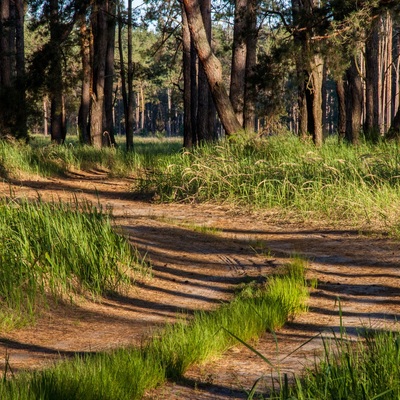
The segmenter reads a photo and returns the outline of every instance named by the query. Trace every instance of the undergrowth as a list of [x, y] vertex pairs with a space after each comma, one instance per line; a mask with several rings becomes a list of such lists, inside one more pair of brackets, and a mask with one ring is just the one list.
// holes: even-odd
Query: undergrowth
[[84, 356], [63, 362], [43, 371], [19, 375], [0, 384], [0, 398], [6, 400], [12, 399], [73, 400], [95, 400], [108, 399], [130, 400], [141, 398], [146, 390], [156, 387], [167, 379], [180, 378], [189, 366], [219, 355], [237, 342], [232, 334], [245, 340], [254, 339], [267, 330], [272, 331], [280, 327], [297, 313], [305, 310], [308, 292], [304, 275], [305, 261], [287, 265], [285, 270], [262, 286], [247, 287], [235, 300], [212, 312], [196, 312], [192, 318], [182, 316], [181, 320], [162, 329], [138, 349], [122, 349], [108, 353]]
[[162, 160], [152, 169], [147, 170], [140, 183], [140, 190], [155, 192], [161, 201], [215, 201], [258, 208], [277, 208], [301, 215], [305, 218], [312, 216], [329, 220], [343, 220], [369, 223], [379, 221], [394, 231], [399, 230], [400, 223], [398, 209], [400, 194], [400, 152], [397, 144], [384, 142], [374, 145], [366, 143], [356, 147], [338, 143], [332, 139], [327, 140], [323, 147], [319, 149], [310, 143], [305, 143], [293, 136], [276, 136], [266, 140], [206, 145]]
[[134, 278], [133, 271], [144, 272], [146, 268], [146, 263], [124, 238], [114, 232], [109, 215], [87, 203], [79, 204], [50, 203], [7, 200], [1, 200], [0, 208], [0, 328], [5, 329], [12, 328], [34, 319], [38, 311], [46, 303], [46, 297], [50, 296], [55, 299], [68, 298], [71, 293], [84, 292], [97, 296], [107, 292], [120, 290]]
[[[323, 338], [324, 352], [321, 359], [317, 358], [312, 366], [307, 368], [300, 376], [290, 376], [278, 372], [278, 377], [273, 380], [272, 388], [266, 390], [267, 394], [263, 394], [256, 390], [262, 381], [263, 377], [257, 380], [249, 394], [248, 399], [302, 400], [310, 399], [321, 400], [336, 400], [340, 399], [357, 400], [371, 400], [375, 399], [396, 400], [400, 399], [400, 333], [396, 331], [376, 331], [372, 329], [365, 329], [359, 335], [356, 341], [345, 334], [345, 330], [343, 326], [341, 334]], [[251, 350], [264, 359], [254, 348], [248, 345]], [[265, 360], [272, 368], [276, 369], [269, 360]]]

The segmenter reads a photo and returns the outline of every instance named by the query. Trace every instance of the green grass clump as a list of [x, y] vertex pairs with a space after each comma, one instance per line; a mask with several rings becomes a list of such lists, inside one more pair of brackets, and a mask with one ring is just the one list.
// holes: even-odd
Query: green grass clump
[[212, 201], [227, 202], [239, 205], [249, 205], [255, 208], [277, 208], [293, 211], [305, 217], [312, 215], [333, 220], [382, 221], [388, 224], [400, 224], [397, 215], [400, 193], [400, 152], [397, 144], [384, 142], [374, 145], [366, 143], [359, 146], [340, 145], [334, 140], [328, 140], [320, 150], [310, 143], [305, 143], [293, 136], [278, 136], [261, 141], [253, 141], [207, 145], [165, 159], [143, 177], [140, 189], [156, 191], [162, 201]]
[[0, 204], [0, 286], [0, 312], [2, 328], [10, 328], [25, 322], [35, 316], [37, 308], [42, 305], [46, 296], [50, 295], [57, 299], [69, 296], [71, 292], [89, 292], [96, 296], [106, 292], [118, 290], [130, 282], [131, 271], [143, 263], [138, 254], [125, 239], [114, 232], [111, 223], [110, 217], [88, 204], [70, 205], [59, 203], [46, 204], [39, 201], [34, 203], [2, 200]]
[[136, 174], [140, 170], [155, 166], [160, 160], [167, 157], [171, 154], [179, 152], [181, 145], [181, 139], [152, 139], [140, 138], [136, 140], [134, 152], [127, 152], [123, 144], [119, 143], [116, 147], [97, 149], [91, 146], [82, 145], [74, 138], [69, 139], [64, 145], [55, 145], [50, 143], [49, 139], [37, 136], [28, 144], [17, 142], [0, 141], [0, 176], [4, 178], [17, 177], [23, 174], [31, 175], [33, 174], [45, 177], [52, 176], [61, 176], [72, 170], [94, 170], [99, 169], [112, 177], [129, 177]]
[[337, 337], [333, 339], [324, 339], [325, 349], [324, 359], [320, 362], [316, 362], [314, 367], [307, 370], [304, 376], [295, 379], [293, 384], [289, 385], [287, 379], [281, 381], [286, 383], [279, 389], [266, 398], [271, 399], [307, 399], [326, 400], [347, 399], [356, 400], [375, 399], [396, 400], [400, 399], [400, 332], [375, 332], [367, 330], [366, 335], [360, 336], [358, 341], [348, 340], [345, 336]]
[[[182, 320], [161, 330], [139, 349], [123, 349], [109, 353], [90, 355], [61, 363], [50, 369], [29, 374], [23, 374], [0, 384], [0, 398], [5, 400], [18, 399], [66, 400], [139, 399], [147, 389], [153, 388], [168, 379], [175, 379], [181, 377], [188, 367], [214, 356], [219, 356], [230, 347], [236, 344], [235, 336], [245, 340], [250, 340], [256, 338], [267, 330], [272, 331], [280, 327], [295, 314], [306, 309], [308, 294], [305, 284], [304, 274], [305, 262], [298, 262], [294, 274], [290, 264], [286, 270], [263, 286], [248, 287], [233, 301], [212, 312], [198, 312], [190, 319], [182, 318]], [[279, 290], [290, 292], [290, 296], [277, 296]]]

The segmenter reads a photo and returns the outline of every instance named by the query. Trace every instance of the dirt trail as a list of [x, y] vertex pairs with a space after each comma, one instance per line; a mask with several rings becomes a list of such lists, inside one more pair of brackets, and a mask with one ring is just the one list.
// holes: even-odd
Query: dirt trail
[[[363, 327], [383, 328], [395, 325], [400, 316], [400, 244], [383, 236], [361, 235], [354, 229], [340, 229], [317, 226], [302, 226], [298, 224], [278, 221], [272, 214], [264, 213], [252, 214], [213, 205], [160, 205], [138, 199], [130, 190], [132, 183], [128, 180], [107, 180], [102, 173], [76, 174], [64, 179], [39, 179], [0, 184], [0, 195], [9, 196], [11, 191], [15, 197], [72, 200], [74, 196], [112, 208], [117, 223], [128, 236], [132, 244], [147, 253], [153, 264], [153, 276], [138, 280], [136, 287], [125, 295], [105, 299], [99, 304], [84, 299], [73, 305], [65, 304], [46, 312], [36, 326], [7, 333], [0, 333], [0, 368], [4, 369], [6, 356], [14, 372], [20, 369], [41, 368], [57, 359], [79, 352], [91, 352], [140, 343], [142, 338], [167, 321], [174, 321], [181, 312], [190, 313], [199, 309], [212, 309], [231, 298], [235, 287], [249, 276], [263, 278], [296, 252], [310, 258], [309, 276], [318, 278], [318, 288], [312, 291], [309, 313], [300, 316], [277, 333], [279, 353], [271, 334], [264, 335], [254, 347], [276, 364], [308, 339], [322, 332], [327, 335], [340, 328], [337, 298], [340, 298], [344, 324], [351, 335]], [[271, 375], [271, 368], [246, 349], [238, 345], [220, 359], [190, 369], [181, 382], [168, 384], [148, 394], [147, 399], [242, 399], [257, 378]], [[307, 360], [313, 362], [314, 353], [321, 350], [320, 339], [315, 339], [280, 363], [282, 372], [300, 372]], [[212, 227], [217, 233], [195, 232], [195, 226]], [[262, 244], [269, 254], [256, 253], [252, 247]]]

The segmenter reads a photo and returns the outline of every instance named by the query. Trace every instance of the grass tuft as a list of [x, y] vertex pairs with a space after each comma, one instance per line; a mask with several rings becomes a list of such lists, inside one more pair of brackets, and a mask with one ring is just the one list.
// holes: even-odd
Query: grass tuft
[[134, 270], [144, 272], [144, 263], [137, 251], [133, 249], [125, 239], [114, 232], [109, 215], [103, 213], [89, 204], [73, 204], [30, 202], [25, 201], [19, 202], [3, 200], [0, 204], [0, 281], [0, 304], [1, 328], [9, 329], [32, 321], [39, 309], [45, 302], [48, 295], [56, 299], [66, 298], [71, 293], [87, 292], [96, 296], [112, 291], [117, 291], [129, 284]]

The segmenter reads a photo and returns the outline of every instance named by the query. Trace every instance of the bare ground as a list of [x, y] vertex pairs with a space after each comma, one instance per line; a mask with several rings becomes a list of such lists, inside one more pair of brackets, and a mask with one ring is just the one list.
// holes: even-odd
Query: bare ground
[[[308, 313], [301, 315], [277, 332], [277, 346], [271, 334], [266, 333], [254, 346], [285, 373], [301, 372], [321, 350], [320, 335], [329, 335], [340, 330], [339, 299], [343, 314], [343, 323], [350, 335], [365, 327], [377, 329], [399, 328], [396, 322], [400, 315], [400, 243], [382, 234], [361, 234], [358, 228], [316, 223], [304, 224], [281, 219], [272, 212], [257, 213], [215, 205], [181, 204], [156, 204], [136, 196], [131, 192], [132, 182], [128, 180], [110, 180], [100, 171], [88, 173], [71, 174], [70, 178], [26, 180], [0, 184], [0, 195], [30, 198], [73, 200], [74, 196], [112, 208], [118, 226], [122, 228], [132, 244], [148, 255], [153, 265], [152, 277], [138, 279], [136, 286], [127, 293], [97, 302], [81, 299], [73, 304], [63, 304], [45, 311], [35, 326], [10, 332], [0, 332], [0, 368], [4, 371], [7, 359], [13, 371], [42, 368], [58, 359], [80, 352], [91, 352], [138, 344], [155, 329], [166, 322], [174, 321], [181, 312], [190, 313], [199, 309], [212, 309], [232, 298], [235, 288], [242, 282], [250, 277], [262, 279], [287, 260], [294, 252], [310, 259], [309, 277], [318, 279], [318, 286], [311, 294]], [[244, 347], [238, 345], [220, 358], [190, 369], [179, 383], [169, 383], [147, 394], [146, 399], [243, 399], [257, 378], [265, 375], [265, 384], [269, 383], [272, 372], [268, 365]], [[214, 230], [199, 232], [193, 228], [203, 226]], [[261, 245], [266, 252], [253, 251]], [[305, 346], [299, 347], [313, 337]], [[263, 389], [264, 380], [258, 388]]]

